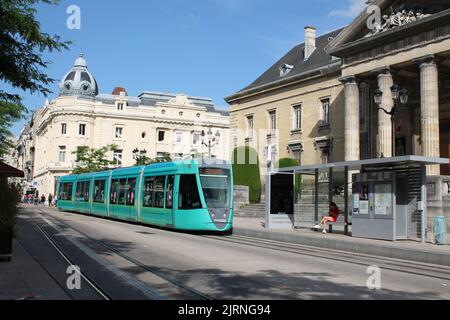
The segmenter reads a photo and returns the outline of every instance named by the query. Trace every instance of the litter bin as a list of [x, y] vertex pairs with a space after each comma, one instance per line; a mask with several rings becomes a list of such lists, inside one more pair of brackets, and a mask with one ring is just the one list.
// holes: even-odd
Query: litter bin
[[446, 245], [447, 243], [447, 235], [446, 218], [443, 216], [439, 217], [435, 217], [435, 241], [437, 245]]

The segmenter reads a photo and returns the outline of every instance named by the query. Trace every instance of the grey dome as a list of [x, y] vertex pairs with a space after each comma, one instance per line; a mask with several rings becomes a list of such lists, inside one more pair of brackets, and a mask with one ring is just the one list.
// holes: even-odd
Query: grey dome
[[73, 68], [65, 75], [60, 84], [60, 96], [82, 96], [93, 97], [97, 96], [99, 92], [98, 85], [95, 79], [92, 74], [88, 71], [87, 64], [82, 52], [75, 62]]

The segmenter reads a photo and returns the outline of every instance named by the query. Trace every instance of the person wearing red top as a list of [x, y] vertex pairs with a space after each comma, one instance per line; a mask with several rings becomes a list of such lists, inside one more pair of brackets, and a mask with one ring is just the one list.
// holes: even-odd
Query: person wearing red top
[[329, 211], [329, 215], [328, 217], [324, 217], [318, 225], [313, 228], [317, 229], [321, 229], [323, 225], [323, 233], [325, 234], [327, 233], [326, 228], [327, 230], [327, 223], [332, 222], [336, 222], [340, 214], [340, 211], [336, 203], [332, 202], [330, 204]]

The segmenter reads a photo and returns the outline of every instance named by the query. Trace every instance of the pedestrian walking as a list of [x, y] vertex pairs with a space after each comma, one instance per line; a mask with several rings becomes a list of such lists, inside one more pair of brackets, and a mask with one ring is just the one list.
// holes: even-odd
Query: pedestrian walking
[[41, 206], [45, 207], [46, 199], [45, 195], [42, 195], [41, 198]]
[[50, 193], [48, 197], [48, 201], [50, 209], [52, 207], [53, 197], [51, 193]]

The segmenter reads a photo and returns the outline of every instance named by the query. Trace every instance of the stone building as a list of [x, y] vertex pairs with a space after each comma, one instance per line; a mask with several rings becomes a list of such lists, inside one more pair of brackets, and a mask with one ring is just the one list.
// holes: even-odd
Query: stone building
[[[406, 155], [418, 155], [448, 158], [450, 154], [450, 2], [442, 0], [368, 0], [368, 7], [347, 27], [316, 37], [314, 27], [305, 27], [305, 42], [295, 47], [248, 87], [226, 98], [231, 107], [231, 136], [232, 146], [251, 145], [259, 149], [262, 169], [273, 164], [275, 158], [291, 157], [298, 159], [303, 165]], [[450, 166], [444, 165], [428, 168], [430, 216], [445, 213], [449, 202]], [[264, 130], [268, 134], [256, 137], [259, 142], [254, 143], [255, 133]]]
[[[229, 111], [216, 109], [210, 98], [191, 97], [183, 94], [144, 92], [137, 97], [129, 96], [124, 88], [115, 88], [112, 94], [100, 94], [97, 82], [88, 69], [85, 59], [81, 54], [73, 67], [64, 77], [60, 84], [60, 96], [53, 101], [46, 101], [45, 106], [34, 113], [31, 123], [24, 128], [18, 140], [18, 164], [27, 174], [29, 182], [42, 194], [55, 193], [58, 177], [70, 174], [77, 164], [76, 151], [81, 147], [99, 148], [112, 144], [118, 147], [110, 154], [110, 158], [114, 163], [113, 167], [125, 167], [135, 165], [134, 150], [153, 159], [169, 154], [173, 160], [202, 156], [210, 156], [226, 160], [230, 159], [229, 124]], [[210, 150], [202, 144], [203, 140], [216, 139]], [[207, 133], [203, 139], [201, 132]]]
[[336, 30], [317, 37], [315, 28], [309, 26], [305, 28], [305, 42], [296, 46], [250, 85], [237, 93], [225, 98], [231, 106], [231, 139], [234, 146], [249, 145], [258, 150], [262, 173], [268, 168], [273, 168], [278, 158], [295, 158], [302, 164], [328, 163], [344, 160], [344, 85], [338, 80], [341, 76], [341, 60], [326, 53], [326, 49], [342, 30]]

